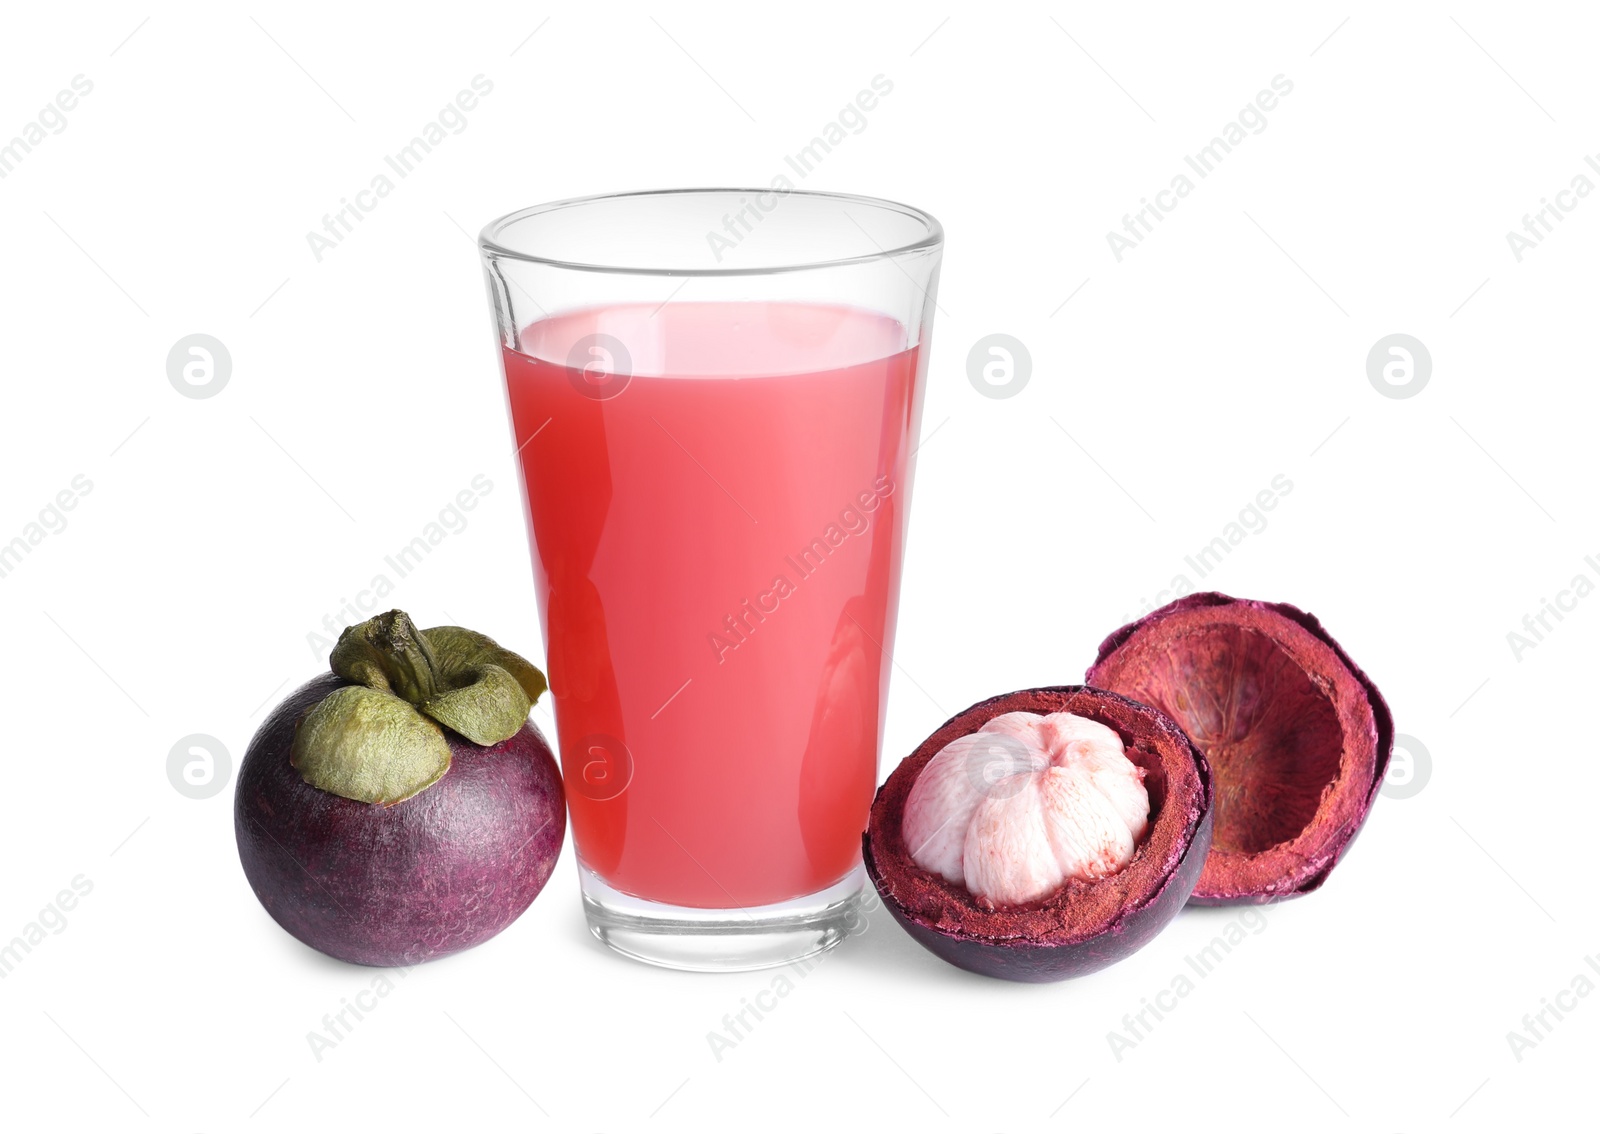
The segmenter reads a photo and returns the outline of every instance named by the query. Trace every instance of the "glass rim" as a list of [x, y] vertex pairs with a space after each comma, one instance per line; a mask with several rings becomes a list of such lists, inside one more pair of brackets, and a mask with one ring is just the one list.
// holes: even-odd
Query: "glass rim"
[[[701, 187], [626, 191], [569, 198], [523, 208], [496, 218], [481, 229], [477, 243], [482, 256], [515, 260], [569, 270], [621, 275], [646, 275], [680, 277], [756, 276], [830, 268], [885, 260], [941, 248], [944, 236], [941, 224], [927, 211], [883, 198], [834, 191], [737, 187]], [[639, 267], [558, 259], [512, 248], [500, 241], [501, 234], [511, 225], [532, 216], [604, 201], [698, 194], [748, 195], [771, 193], [847, 202], [897, 213], [923, 225], [923, 233], [912, 241], [870, 253], [764, 266], [699, 268], [695, 267]]]

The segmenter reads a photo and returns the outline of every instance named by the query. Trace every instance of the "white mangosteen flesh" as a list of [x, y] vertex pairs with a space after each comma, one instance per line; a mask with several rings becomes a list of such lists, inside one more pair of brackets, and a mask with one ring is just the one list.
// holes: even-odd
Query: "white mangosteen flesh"
[[966, 889], [980, 905], [993, 909], [1047, 899], [1073, 880], [1093, 881], [1117, 872], [1130, 862], [1150, 820], [1143, 770], [1127, 758], [1121, 738], [1108, 726], [1071, 713], [1010, 712], [994, 717], [975, 732], [952, 740], [926, 764], [912, 788], [903, 815], [902, 837], [916, 865]]

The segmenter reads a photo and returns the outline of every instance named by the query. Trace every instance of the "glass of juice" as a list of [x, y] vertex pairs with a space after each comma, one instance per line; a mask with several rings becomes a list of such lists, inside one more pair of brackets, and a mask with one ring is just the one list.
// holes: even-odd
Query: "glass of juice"
[[641, 192], [564, 201], [521, 210], [490, 223], [480, 236], [522, 481], [562, 767], [588, 925], [605, 945], [640, 960], [681, 969], [734, 970], [784, 964], [832, 947], [857, 924], [862, 887], [861, 838], [875, 788], [942, 233], [932, 216], [899, 203], [839, 194], [772, 189]]

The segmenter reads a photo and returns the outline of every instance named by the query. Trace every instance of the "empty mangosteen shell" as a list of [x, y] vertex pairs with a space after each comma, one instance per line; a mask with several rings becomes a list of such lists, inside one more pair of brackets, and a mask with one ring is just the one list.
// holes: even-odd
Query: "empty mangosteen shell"
[[[1339, 753], [1308, 754], [1324, 762], [1331, 774], [1313, 804], [1310, 786], [1302, 786], [1297, 803], [1287, 805], [1276, 791], [1269, 800], [1249, 799], [1250, 776], [1261, 772], [1235, 763], [1204, 736], [1192, 737], [1211, 761], [1218, 801], [1215, 833], [1207, 863], [1189, 903], [1202, 906], [1270, 903], [1318, 890], [1353, 841], [1383, 784], [1395, 741], [1392, 712], [1374, 683], [1312, 614], [1290, 604], [1238, 599], [1213, 591], [1185, 596], [1119, 629], [1105, 639], [1085, 680], [1161, 706], [1182, 722], [1185, 714], [1169, 704], [1167, 696], [1148, 683], [1153, 651], [1165, 651], [1186, 636], [1221, 627], [1264, 635], [1306, 678], [1291, 694], [1307, 706], [1301, 718], [1316, 717], [1325, 742], [1329, 727], [1338, 725]], [[1299, 825], [1299, 815], [1316, 808], [1295, 836], [1271, 843], [1277, 834]], [[1297, 742], [1293, 756], [1281, 745], [1276, 754], [1284, 760], [1307, 759], [1306, 749]]]
[[[866, 870], [892, 916], [920, 944], [951, 964], [983, 975], [1024, 982], [1056, 981], [1093, 972], [1132, 954], [1152, 939], [1184, 906], [1200, 874], [1211, 840], [1212, 778], [1204, 756], [1177, 724], [1160, 711], [1123, 696], [1083, 686], [1058, 686], [1025, 690], [989, 698], [952, 717], [897, 766], [877, 792], [862, 844]], [[927, 763], [951, 741], [974, 732], [993, 717], [1016, 710], [1041, 714], [1071, 712], [1111, 727], [1122, 738], [1128, 758], [1144, 770], [1152, 807], [1149, 827], [1126, 868], [1094, 883], [1073, 880], [1048, 899], [1013, 908], [983, 909], [966, 889], [916, 865], [902, 837], [903, 814], [912, 786]]]

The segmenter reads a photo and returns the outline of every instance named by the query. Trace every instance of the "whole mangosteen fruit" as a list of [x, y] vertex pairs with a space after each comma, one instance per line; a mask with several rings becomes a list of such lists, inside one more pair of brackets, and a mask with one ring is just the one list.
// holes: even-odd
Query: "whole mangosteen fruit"
[[1361, 828], [1383, 782], [1392, 752], [1394, 729], [1391, 713], [1375, 685], [1311, 614], [1287, 604], [1241, 600], [1211, 591], [1180, 598], [1106, 638], [1085, 680], [1160, 708], [1175, 719], [1208, 757], [1216, 780], [1217, 809], [1211, 850], [1191, 901], [1201, 905], [1269, 902], [1300, 896], [1321, 886]]
[[241, 863], [257, 898], [280, 925], [303, 943], [341, 960], [376, 966], [409, 965], [467, 949], [501, 932], [529, 906], [550, 876], [564, 840], [565, 812], [561, 778], [549, 747], [526, 715], [546, 686], [539, 670], [483, 635], [454, 626], [419, 631], [403, 612], [392, 611], [344, 631], [330, 656], [332, 671], [300, 687], [272, 712], [251, 741], [240, 770], [235, 799], [235, 828]]
[[960, 968], [1005, 979], [1042, 983], [1090, 973], [1126, 957], [1151, 940], [1183, 907], [1197, 881], [1211, 841], [1212, 782], [1206, 760], [1177, 724], [1157, 709], [1114, 693], [1080, 685], [1025, 690], [984, 700], [945, 722], [891, 773], [874, 800], [864, 841], [865, 868], [893, 917], [927, 949]]

